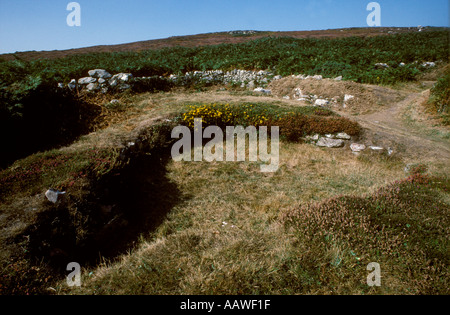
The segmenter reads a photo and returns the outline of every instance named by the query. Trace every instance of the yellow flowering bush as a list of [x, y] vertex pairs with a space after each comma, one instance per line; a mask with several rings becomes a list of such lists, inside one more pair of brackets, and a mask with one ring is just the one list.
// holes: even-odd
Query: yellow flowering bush
[[202, 118], [203, 127], [205, 127], [213, 125], [221, 127], [240, 125], [245, 126], [257, 126], [264, 125], [271, 119], [271, 115], [266, 108], [265, 110], [259, 106], [251, 104], [235, 105], [214, 103], [214, 104], [193, 105], [189, 106], [187, 111], [182, 114], [182, 121], [185, 125], [194, 128], [194, 118]]
[[182, 123], [190, 128], [194, 128], [194, 119], [201, 118], [203, 128], [214, 125], [224, 129], [227, 126], [268, 126], [266, 127], [276, 126], [280, 127], [281, 136], [288, 141], [300, 141], [303, 136], [317, 133], [322, 134], [344, 132], [352, 136], [356, 136], [360, 133], [361, 129], [358, 123], [349, 120], [338, 116], [329, 110], [312, 107], [300, 107], [293, 109], [288, 109], [272, 105], [264, 104], [250, 104], [246, 103], [237, 105], [215, 103], [213, 104], [191, 105], [187, 109], [181, 116]]

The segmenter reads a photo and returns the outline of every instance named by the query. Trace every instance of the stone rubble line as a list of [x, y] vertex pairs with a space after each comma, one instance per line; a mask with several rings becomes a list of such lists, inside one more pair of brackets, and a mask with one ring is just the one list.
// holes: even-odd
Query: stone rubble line
[[[235, 69], [234, 70], [225, 72], [221, 70], [198, 71], [188, 72], [184, 75], [171, 75], [167, 78], [160, 76], [155, 76], [161, 79], [165, 79], [170, 81], [177, 85], [184, 86], [190, 83], [195, 82], [211, 84], [232, 84], [266, 94], [271, 94], [271, 91], [260, 87], [267, 85], [270, 81], [282, 79], [280, 75], [275, 75], [271, 72], [262, 70], [258, 71], [251, 71]], [[89, 76], [78, 79], [72, 79], [67, 87], [72, 90], [79, 88], [91, 92], [98, 92], [107, 93], [110, 88], [116, 89], [123, 91], [131, 88], [133, 83], [137, 81], [143, 81], [155, 78], [155, 77], [135, 77], [130, 73], [120, 73], [112, 75], [102, 68], [88, 71]], [[292, 77], [303, 80], [308, 79], [322, 80], [324, 78], [320, 75], [309, 76], [305, 75], [292, 75]], [[329, 104], [325, 100], [321, 100], [316, 97], [314, 100], [316, 106], [324, 106]], [[424, 62], [421, 66], [425, 68], [431, 68], [436, 66], [436, 62]], [[385, 63], [376, 63], [374, 66], [379, 69], [386, 69], [390, 67]], [[305, 100], [309, 97], [300, 94], [300, 100]], [[333, 80], [340, 81], [344, 78], [340, 76]], [[65, 87], [63, 83], [58, 83], [58, 87], [63, 88]], [[406, 63], [400, 63], [399, 66], [406, 66]]]

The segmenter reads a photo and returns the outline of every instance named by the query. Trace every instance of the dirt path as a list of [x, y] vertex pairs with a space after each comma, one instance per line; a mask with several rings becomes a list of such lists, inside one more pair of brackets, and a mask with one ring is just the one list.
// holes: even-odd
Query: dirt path
[[402, 154], [406, 160], [427, 162], [436, 161], [447, 163], [450, 161], [450, 140], [437, 136], [431, 127], [423, 123], [416, 121], [408, 123], [404, 115], [411, 111], [417, 111], [416, 115], [420, 115], [421, 109], [421, 105], [428, 97], [428, 93], [409, 92], [403, 100], [394, 104], [388, 108], [367, 115], [351, 116], [345, 113], [341, 114], [359, 122], [365, 130], [364, 141], [370, 145], [382, 146], [391, 148], [396, 152]]

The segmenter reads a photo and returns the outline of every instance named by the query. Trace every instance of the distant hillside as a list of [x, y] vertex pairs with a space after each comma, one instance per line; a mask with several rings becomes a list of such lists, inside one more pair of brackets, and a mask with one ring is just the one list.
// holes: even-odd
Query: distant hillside
[[364, 37], [368, 37], [384, 35], [390, 35], [400, 33], [417, 32], [419, 28], [413, 27], [400, 28], [392, 27], [387, 28], [359, 28], [339, 29], [312, 31], [268, 32], [252, 31], [235, 31], [171, 37], [164, 39], [149, 40], [117, 45], [104, 45], [65, 50], [20, 52], [9, 54], [2, 54], [0, 57], [5, 60], [12, 60], [17, 59], [29, 61], [39, 59], [54, 59], [81, 54], [105, 52], [128, 52], [159, 49], [163, 48], [180, 46], [181, 47], [195, 47], [211, 45], [237, 43], [241, 43], [268, 36], [277, 37], [310, 38], [335, 38], [357, 36]]

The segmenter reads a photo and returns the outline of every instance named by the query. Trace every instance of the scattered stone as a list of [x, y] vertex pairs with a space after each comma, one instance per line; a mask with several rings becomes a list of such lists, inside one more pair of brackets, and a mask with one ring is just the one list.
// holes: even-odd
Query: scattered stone
[[65, 83], [58, 83], [57, 87], [58, 85], [58, 88], [62, 88], [61, 89], [65, 87], [64, 84]]
[[363, 144], [358, 144], [354, 143], [350, 145], [351, 150], [354, 152], [360, 152], [365, 150], [366, 148], [367, 147]]
[[255, 88], [254, 91], [255, 92], [259, 92], [261, 93], [270, 95], [271, 94], [271, 90], [265, 89], [261, 87], [257, 87], [259, 88]]
[[346, 94], [344, 97], [343, 108], [347, 108], [347, 102], [353, 99], [355, 98], [353, 97], [355, 96]]
[[341, 76], [336, 77], [334, 80], [337, 81], [342, 81], [343, 79], [343, 77]]
[[321, 137], [316, 144], [316, 145], [320, 147], [337, 148], [345, 146], [343, 145], [345, 144], [343, 140], [339, 139], [332, 139], [324, 137]]
[[45, 194], [46, 197], [50, 202], [55, 203], [56, 203], [61, 200], [61, 197], [67, 193], [65, 192], [63, 192], [52, 189], [49, 189]]
[[376, 62], [375, 67], [379, 69], [383, 69], [390, 68], [388, 67], [390, 66], [385, 63], [377, 63]]
[[68, 85], [68, 88], [72, 90], [76, 88], [77, 84], [77, 81], [74, 79], [72, 79]]
[[355, 96], [351, 95], [346, 94], [344, 97], [344, 102], [350, 101], [350, 100], [354, 98], [354, 97]]
[[351, 136], [345, 133], [346, 132], [340, 132], [342, 133], [338, 133], [335, 137], [335, 138], [345, 140], [351, 140]]
[[315, 102], [315, 106], [321, 106], [321, 107], [329, 105], [329, 101], [324, 99], [317, 99]]
[[436, 66], [435, 62], [426, 62], [422, 64], [422, 67], [431, 68], [435, 67]]
[[274, 77], [273, 80], [279, 80], [283, 78], [281, 75], [278, 75]]
[[308, 142], [315, 142], [319, 140], [320, 136], [319, 134], [316, 134], [312, 136], [309, 135], [305, 137], [304, 138], [305, 141]]
[[312, 76], [307, 76], [310, 78], [316, 80], [322, 80], [323, 78], [323, 76], [321, 75], [316, 75]]

